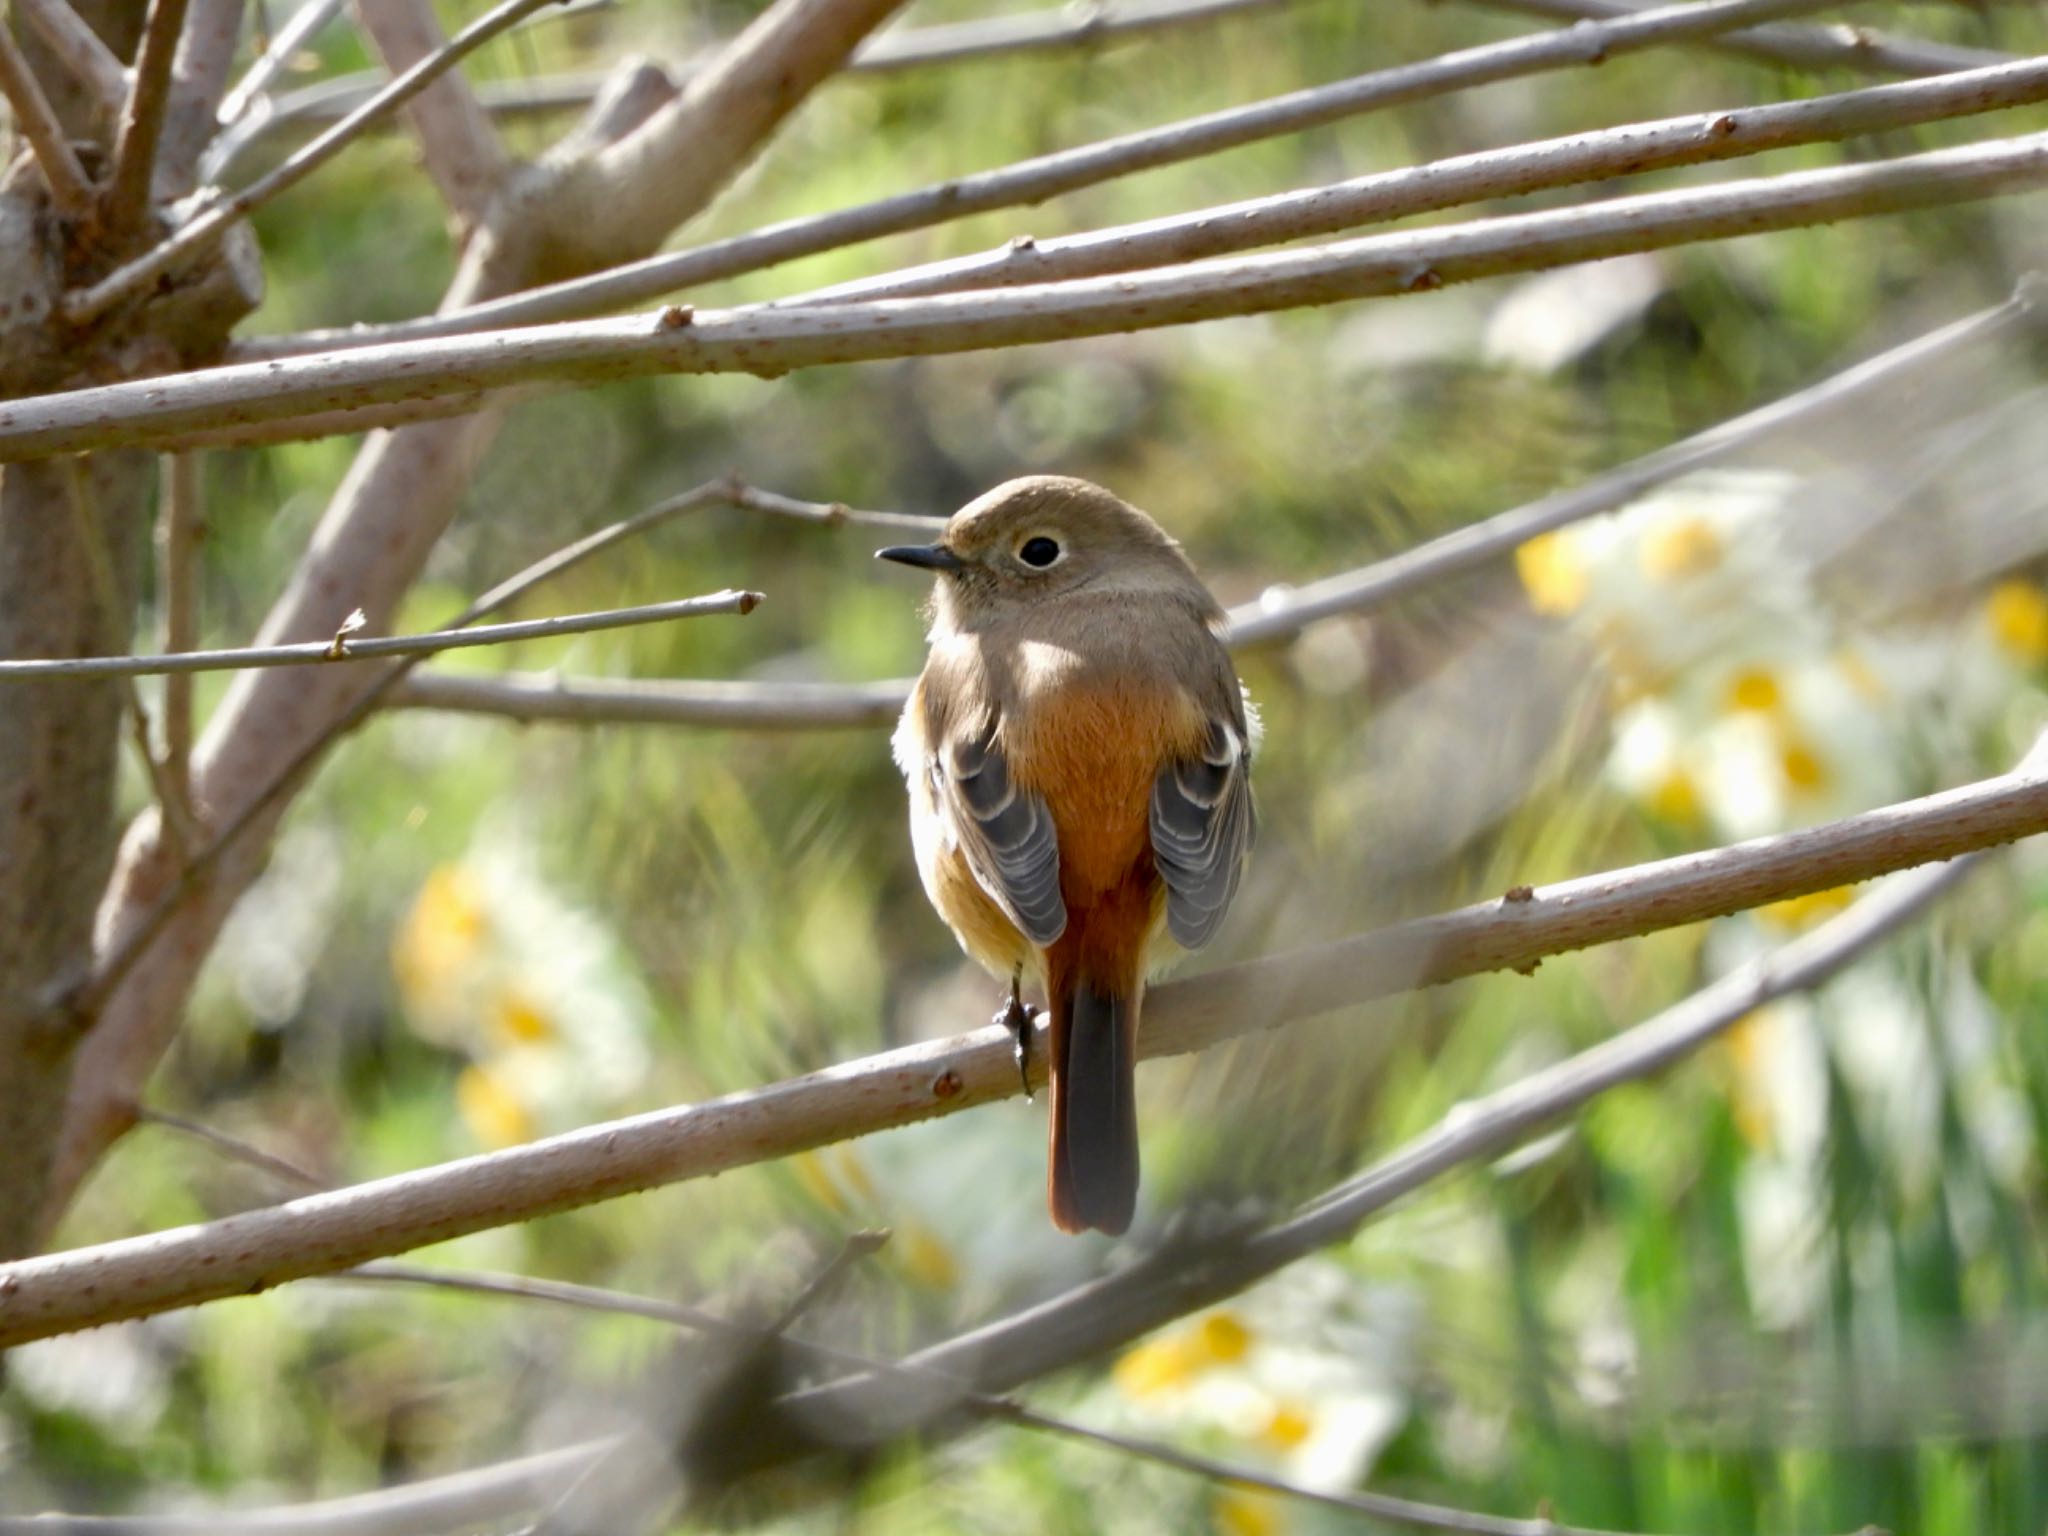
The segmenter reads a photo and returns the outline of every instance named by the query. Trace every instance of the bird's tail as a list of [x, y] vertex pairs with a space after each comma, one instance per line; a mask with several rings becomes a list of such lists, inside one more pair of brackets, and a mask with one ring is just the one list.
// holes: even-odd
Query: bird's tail
[[1062, 1231], [1077, 1232], [1093, 1228], [1112, 1234], [1123, 1234], [1132, 1220], [1139, 1178], [1139, 1154], [1134, 1097], [1136, 1037], [1143, 983], [1106, 984], [1074, 965], [1056, 948], [1050, 957], [1051, 1050], [1048, 1197], [1052, 1220]]

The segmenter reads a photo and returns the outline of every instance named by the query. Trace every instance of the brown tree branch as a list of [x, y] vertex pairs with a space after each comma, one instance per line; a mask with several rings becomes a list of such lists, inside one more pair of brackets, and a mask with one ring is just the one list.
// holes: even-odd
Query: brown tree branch
[[[652, 1113], [196, 1226], [0, 1265], [0, 1346], [246, 1292], [355, 1265], [444, 1239], [774, 1157], [1008, 1097], [1019, 1091], [1008, 1031], [995, 1025], [966, 1036], [904, 1048], [709, 1103]], [[1968, 853], [2048, 830], [2048, 763], [2038, 751], [2012, 771], [1978, 783], [1806, 830], [1565, 882], [1168, 984], [1150, 996], [1142, 1056], [1172, 1055], [1384, 995], [1494, 970], [1525, 968], [1547, 956], [1690, 923]], [[1285, 1230], [1321, 1230], [1344, 1205], [1326, 1201]], [[1551, 1093], [1572, 1074], [1556, 1068], [1532, 1080]], [[1753, 991], [1794, 968], [1780, 967], [1740, 983]], [[1497, 1136], [1498, 1116], [1477, 1122]]]
[[357, 638], [352, 627], [344, 624], [331, 641], [146, 655], [0, 659], [0, 684], [63, 678], [74, 679], [180, 674], [362, 662], [394, 657], [424, 657], [450, 650], [596, 632], [699, 616], [749, 613], [763, 598], [759, 592], [728, 590], [704, 596], [531, 620], [463, 627], [409, 635]]
[[10, 31], [0, 25], [0, 95], [4, 95], [18, 127], [34, 153], [55, 207], [70, 220], [84, 219], [94, 205], [91, 185], [48, 99]]
[[218, 128], [217, 112], [232, 68], [249, 0], [190, 0], [190, 9], [174, 64], [152, 186], [154, 198], [167, 202], [187, 195], [198, 183], [198, 170], [203, 153]]
[[1445, 93], [1558, 68], [1591, 65], [1614, 55], [1713, 34], [1765, 15], [1820, 8], [1820, 0], [1708, 0], [1672, 5], [1617, 21], [1512, 39], [1200, 116], [1023, 161], [824, 215], [791, 220], [700, 247], [666, 254], [437, 317], [331, 337], [336, 346], [472, 332], [488, 326], [535, 323], [587, 316], [837, 248], [982, 213], [1031, 204], [1130, 174]]
[[102, 207], [103, 224], [117, 240], [142, 227], [148, 212], [159, 139], [169, 101], [172, 72], [189, 0], [150, 0], [132, 81], [116, 139], [113, 162]]
[[[511, 163], [497, 133], [459, 71], [442, 75], [404, 108], [428, 173], [453, 214], [463, 235], [483, 221], [491, 201], [503, 185]], [[357, 16], [391, 75], [399, 75], [446, 47], [447, 40], [430, 6], [422, 0], [354, 0]]]
[[1530, 192], [1736, 158], [1796, 145], [1830, 141], [2048, 100], [2048, 58], [2034, 58], [1984, 69], [1757, 107], [1699, 113], [1470, 154], [1316, 187], [1058, 239], [1013, 241], [994, 250], [848, 282], [776, 302], [785, 307], [1039, 283], [1176, 264]]
[[658, 373], [780, 373], [796, 367], [952, 352], [1114, 333], [1425, 289], [1647, 250], [2017, 193], [2048, 183], [2048, 135], [2034, 135], [1885, 161], [1612, 199], [1596, 205], [1474, 221], [1444, 228], [1370, 236], [1317, 248], [1212, 261], [1188, 268], [972, 293], [802, 309], [765, 308], [691, 314], [683, 311], [400, 344], [210, 370], [0, 404], [0, 462], [121, 443], [153, 443], [237, 423], [544, 381], [591, 384]]

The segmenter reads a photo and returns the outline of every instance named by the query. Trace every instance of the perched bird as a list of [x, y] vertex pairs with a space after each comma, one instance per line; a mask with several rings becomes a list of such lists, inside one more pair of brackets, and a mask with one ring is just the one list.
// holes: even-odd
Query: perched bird
[[969, 954], [1012, 986], [1004, 1021], [1016, 1032], [1027, 1083], [1031, 1019], [1019, 996], [1026, 971], [1042, 982], [1050, 1008], [1049, 1207], [1058, 1228], [1123, 1233], [1133, 1216], [1139, 1169], [1134, 1097], [1136, 1035], [1145, 980], [1177, 946], [1194, 950], [1213, 938], [1234, 896], [1256, 826], [1248, 771], [1257, 725], [1219, 634], [1225, 617], [1174, 541], [1145, 514], [1081, 479], [1038, 476], [1002, 484], [953, 515], [935, 544], [880, 549], [877, 557], [936, 571], [927, 661], [893, 740], [908, 785], [914, 848], [925, 891]]

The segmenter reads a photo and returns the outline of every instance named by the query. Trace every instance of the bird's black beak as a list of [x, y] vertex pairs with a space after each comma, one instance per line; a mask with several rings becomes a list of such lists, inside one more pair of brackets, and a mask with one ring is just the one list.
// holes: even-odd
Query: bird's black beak
[[921, 568], [948, 573], [962, 569], [966, 562], [952, 550], [943, 544], [893, 546], [876, 551], [876, 558]]

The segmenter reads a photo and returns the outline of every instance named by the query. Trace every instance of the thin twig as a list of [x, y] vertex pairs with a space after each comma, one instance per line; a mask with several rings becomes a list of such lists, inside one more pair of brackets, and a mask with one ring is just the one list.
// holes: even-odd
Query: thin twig
[[[74, 458], [61, 461], [68, 505], [81, 560], [99, 612], [99, 628], [103, 644], [117, 649], [124, 630], [124, 607], [103, 530], [90, 499], [83, 461]], [[151, 785], [163, 820], [165, 835], [175, 858], [182, 862], [197, 843], [187, 800], [172, 782], [154, 748], [148, 711], [132, 676], [123, 676], [119, 690], [132, 744]]]
[[55, 677], [78, 678], [125, 677], [322, 664], [435, 654], [447, 650], [587, 633], [700, 616], [750, 613], [762, 598], [760, 593], [729, 590], [703, 596], [524, 621], [474, 626], [403, 636], [358, 638], [344, 626], [331, 641], [128, 656], [0, 660], [0, 683]]
[[149, 207], [157, 147], [169, 98], [172, 70], [189, 0], [150, 0], [132, 82], [117, 136], [112, 169], [102, 211], [104, 226], [118, 237], [141, 226]]
[[868, 728], [893, 724], [900, 715], [912, 684], [910, 679], [844, 684], [820, 682], [573, 678], [550, 675], [469, 677], [426, 670], [409, 677], [389, 698], [389, 706], [502, 716], [520, 722], [548, 721], [578, 724], [651, 724], [746, 730], [803, 730]]
[[[158, 529], [158, 589], [163, 612], [161, 646], [165, 653], [184, 653], [196, 647], [198, 628], [198, 556], [204, 533], [200, 456], [188, 453], [165, 456], [162, 466], [162, 508]], [[163, 761], [167, 780], [189, 812], [191, 807], [191, 762], [194, 733], [193, 689], [188, 673], [167, 675], [163, 697]]]
[[[994, 1025], [966, 1036], [915, 1045], [705, 1104], [645, 1114], [204, 1224], [0, 1266], [0, 1346], [236, 1294], [352, 1266], [429, 1243], [775, 1157], [1015, 1095], [1020, 1092], [1008, 1030]], [[1180, 1053], [1388, 994], [1493, 970], [1523, 969], [1550, 955], [1696, 922], [1979, 850], [2048, 830], [2048, 763], [2036, 754], [2007, 774], [1822, 826], [1544, 887], [1164, 985], [1149, 996], [1141, 1057]]]
[[1018, 162], [829, 214], [792, 220], [693, 249], [685, 249], [435, 317], [367, 331], [354, 344], [471, 332], [484, 328], [582, 317], [861, 242], [1004, 208], [1024, 206], [1116, 178], [1444, 93], [1558, 68], [1586, 65], [1614, 55], [1712, 34], [1765, 16], [1819, 9], [1827, 0], [1703, 0], [1672, 5], [1613, 23], [1563, 29], [1476, 47]]
[[1216, 260], [1181, 269], [807, 310], [683, 311], [400, 344], [122, 383], [0, 404], [0, 462], [159, 439], [292, 415], [546, 380], [591, 383], [662, 373], [783, 372], [797, 367], [969, 350], [1137, 330], [1424, 289], [1640, 251], [2016, 193], [2048, 183], [2048, 133], [1885, 161], [1612, 199], [1592, 206], [1477, 220], [1441, 229], [1374, 235], [1317, 248]]
[[[306, 0], [274, 34], [268, 45], [244, 75], [223, 97], [217, 118], [223, 127], [236, 123], [288, 65], [289, 61], [339, 14], [346, 0]], [[373, 98], [376, 87], [372, 86], [365, 95]]]
[[81, 163], [39, 82], [9, 29], [0, 25], [0, 95], [4, 95], [19, 129], [31, 146], [57, 209], [69, 219], [82, 219], [92, 208], [92, 190]]
[[774, 303], [785, 307], [1011, 286], [1165, 266], [1541, 190], [1759, 154], [1768, 150], [1851, 137], [2048, 100], [2048, 58], [2034, 58], [1974, 71], [1756, 107], [1705, 112], [1474, 153], [1330, 184], [1052, 240], [1010, 242], [993, 250], [842, 283]]
[[306, 1191], [324, 1191], [334, 1187], [332, 1183], [282, 1157], [200, 1121], [147, 1105], [137, 1105], [134, 1112], [137, 1122], [165, 1127], [202, 1141], [228, 1157]]
[[[1823, 27], [1776, 24], [1722, 34], [1703, 40], [1706, 47], [1805, 69], [1844, 68], [1873, 73], [1923, 76], [2011, 61], [2013, 55], [1899, 36], [1860, 26]], [[1484, 7], [1569, 23], [1602, 22], [1642, 13], [1644, 7], [1633, 0], [1473, 0]]]
[[17, 11], [37, 33], [50, 53], [85, 89], [92, 102], [95, 116], [111, 125], [116, 122], [129, 90], [127, 71], [115, 55], [66, 0], [12, 0]]
[[204, 249], [234, 224], [323, 165], [363, 131], [399, 108], [473, 51], [535, 11], [560, 0], [501, 0], [500, 4], [462, 30], [441, 50], [403, 73], [369, 101], [246, 188], [211, 204], [150, 250], [87, 289], [75, 291], [65, 299], [64, 317], [73, 324], [88, 324]]

